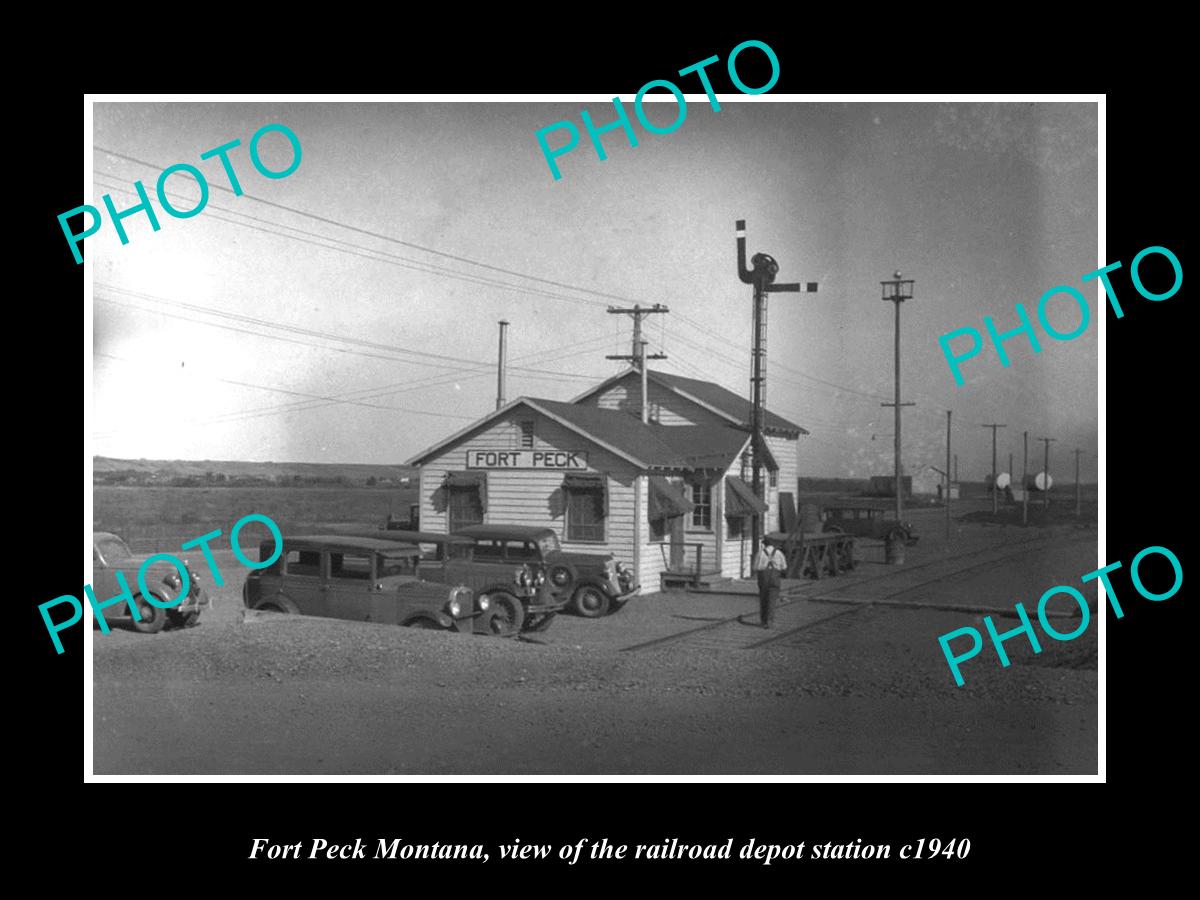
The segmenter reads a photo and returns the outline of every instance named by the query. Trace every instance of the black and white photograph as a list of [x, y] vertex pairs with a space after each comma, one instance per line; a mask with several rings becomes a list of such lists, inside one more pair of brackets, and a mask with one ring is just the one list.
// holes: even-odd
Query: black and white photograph
[[[90, 660], [86, 762], [90, 776], [632, 777], [797, 776], [1098, 776], [1100, 771], [1100, 624], [1111, 604], [1101, 583], [1103, 510], [1101, 330], [1127, 327], [1112, 317], [1103, 257], [1102, 95], [807, 98], [729, 85], [723, 56], [715, 96], [693, 74], [620, 101], [516, 96], [269, 99], [97, 96], [91, 106], [90, 194], [63, 224], [63, 255], [79, 254], [90, 301], [89, 453], [93, 599], [79, 595]], [[1157, 249], [1111, 273], [1123, 303], [1170, 291], [1177, 259]], [[1171, 557], [1140, 561], [1146, 585], [1170, 589]], [[45, 612], [48, 644], [72, 612], [66, 602]]]

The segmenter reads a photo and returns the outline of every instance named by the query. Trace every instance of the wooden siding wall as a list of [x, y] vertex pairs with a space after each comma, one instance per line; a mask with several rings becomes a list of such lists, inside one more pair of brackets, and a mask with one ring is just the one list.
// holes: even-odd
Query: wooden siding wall
[[[657, 384], [649, 382], [648, 389], [652, 422], [656, 414], [659, 424], [671, 426], [690, 425], [728, 425], [728, 420], [692, 402]], [[630, 374], [604, 391], [582, 400], [581, 404], [603, 408], [628, 411], [631, 415], [640, 416], [640, 380]]]
[[447, 529], [447, 513], [434, 510], [433, 494], [441, 485], [446, 471], [466, 471], [466, 456], [469, 449], [511, 450], [521, 448], [520, 421], [535, 420], [534, 450], [587, 451], [588, 471], [607, 474], [608, 506], [604, 542], [567, 542], [565, 530], [565, 515], [560, 507], [552, 510], [552, 494], [561, 487], [566, 472], [559, 470], [487, 470], [487, 508], [484, 515], [485, 523], [532, 525], [554, 528], [565, 549], [582, 552], [613, 553], [618, 561], [633, 564], [635, 538], [634, 485], [639, 472], [632, 464], [595, 446], [589, 441], [538, 413], [518, 407], [502, 419], [448, 447], [420, 468], [420, 520], [422, 530], [444, 533]]

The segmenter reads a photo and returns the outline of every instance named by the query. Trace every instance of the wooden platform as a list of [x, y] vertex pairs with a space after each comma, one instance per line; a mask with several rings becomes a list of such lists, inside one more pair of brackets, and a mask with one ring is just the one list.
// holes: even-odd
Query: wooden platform
[[689, 590], [706, 591], [719, 590], [721, 586], [727, 585], [731, 580], [719, 572], [711, 572], [698, 574], [691, 571], [682, 571], [676, 572], [664, 571], [660, 573], [662, 590], [685, 588]]

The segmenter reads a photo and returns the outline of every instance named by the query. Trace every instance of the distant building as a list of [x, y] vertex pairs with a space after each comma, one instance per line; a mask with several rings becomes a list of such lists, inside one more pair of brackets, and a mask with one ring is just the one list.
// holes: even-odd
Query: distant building
[[[879, 496], [895, 496], [895, 476], [870, 476], [869, 494]], [[913, 477], [909, 475], [901, 475], [901, 488], [903, 496], [911, 497], [913, 490]]]
[[748, 573], [751, 554], [748, 516], [764, 511], [768, 530], [779, 529], [779, 485], [795, 490], [801, 427], [767, 411], [761, 455], [764, 466], [762, 500], [751, 490], [750, 401], [716, 384], [651, 371], [647, 373], [650, 423], [640, 422], [640, 372], [631, 368], [596, 385], [570, 402], [521, 397], [420, 453], [407, 463], [420, 467], [420, 520], [423, 530], [447, 532], [478, 522], [547, 526], [556, 531], [566, 551], [610, 552], [635, 568], [645, 591], [657, 591], [663, 571], [690, 571], [700, 547], [702, 571], [734, 578]]

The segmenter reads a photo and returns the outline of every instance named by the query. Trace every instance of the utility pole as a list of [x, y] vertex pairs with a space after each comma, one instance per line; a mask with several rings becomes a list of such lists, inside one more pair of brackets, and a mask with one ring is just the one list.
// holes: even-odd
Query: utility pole
[[500, 320], [497, 382], [497, 392], [496, 409], [498, 410], [506, 403], [506, 333], [509, 322], [505, 320]]
[[1028, 431], [1023, 432], [1024, 444], [1024, 457], [1023, 466], [1022, 489], [1023, 504], [1022, 515], [1022, 524], [1027, 526], [1028, 518], [1028, 496], [1029, 492], [1028, 477]]
[[[769, 254], [757, 253], [750, 259], [752, 270], [746, 267], [746, 253], [745, 220], [736, 220], [737, 264], [739, 280], [753, 286], [753, 339], [751, 387], [752, 391], [751, 421], [752, 437], [752, 490], [762, 500], [762, 476], [763, 419], [766, 369], [765, 364], [766, 342], [766, 294], [773, 292], [817, 292], [817, 282], [774, 284], [779, 268], [778, 263]], [[763, 530], [762, 515], [757, 513], [752, 519], [752, 552], [757, 552]]]
[[1049, 443], [1056, 442], [1056, 439], [1045, 437], [1036, 438], [1044, 442], [1044, 467], [1043, 469], [1045, 480], [1043, 492], [1043, 508], [1048, 510], [1049, 502], [1049, 492], [1051, 480], [1049, 470]]
[[1007, 426], [1004, 424], [991, 424], [985, 424], [980, 427], [992, 428], [992, 511], [994, 516], [998, 510], [997, 503], [997, 488], [996, 484], [997, 476], [997, 450], [996, 443], [997, 429]]
[[894, 387], [895, 391], [893, 403], [880, 403], [884, 407], [893, 406], [895, 413], [894, 442], [895, 511], [897, 521], [901, 521], [903, 512], [902, 489], [902, 475], [901, 406], [915, 406], [915, 403], [901, 403], [900, 332], [900, 306], [902, 302], [913, 297], [913, 280], [902, 280], [902, 273], [898, 269], [893, 275], [894, 280], [881, 282], [883, 302], [894, 302], [895, 310], [894, 362]]
[[950, 512], [951, 490], [951, 480], [950, 476], [951, 470], [951, 411], [947, 409], [946, 454], [946, 480], [945, 503], [945, 517], [946, 535], [947, 541], [949, 541], [951, 529], [951, 516]]
[[953, 458], [954, 462], [954, 466], [953, 468], [954, 474], [954, 482], [959, 483], [958, 461], [958, 457], [955, 453]]
[[1078, 518], [1081, 514], [1081, 498], [1080, 475], [1080, 456], [1083, 451], [1077, 448], [1074, 452], [1075, 458], [1075, 483], [1076, 505], [1075, 514]]
[[657, 303], [652, 307], [644, 308], [637, 304], [632, 309], [611, 307], [606, 311], [610, 314], [624, 314], [633, 316], [632, 351], [630, 355], [608, 355], [606, 359], [629, 361], [641, 374], [641, 422], [648, 423], [648, 381], [646, 361], [666, 359], [665, 355], [661, 353], [646, 355], [646, 343], [642, 331], [642, 320], [646, 315], [670, 312], [668, 307]]

